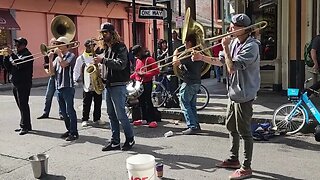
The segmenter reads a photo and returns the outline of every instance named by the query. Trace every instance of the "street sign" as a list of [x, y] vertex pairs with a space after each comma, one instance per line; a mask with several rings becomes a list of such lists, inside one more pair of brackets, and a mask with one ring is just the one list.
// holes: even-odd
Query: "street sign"
[[176, 24], [176, 28], [182, 28], [183, 27], [184, 17], [185, 16], [177, 16], [175, 20]]
[[147, 6], [149, 7], [140, 7], [139, 10], [139, 18], [144, 19], [163, 19], [164, 15], [164, 11], [163, 8], [156, 7], [152, 6]]

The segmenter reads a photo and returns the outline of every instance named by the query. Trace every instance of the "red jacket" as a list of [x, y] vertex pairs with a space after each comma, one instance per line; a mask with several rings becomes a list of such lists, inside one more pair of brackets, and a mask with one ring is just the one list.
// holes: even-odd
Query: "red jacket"
[[[137, 58], [136, 63], [135, 72], [130, 76], [130, 80], [131, 79], [139, 81], [148, 82], [152, 81], [153, 77], [154, 76], [159, 74], [160, 72], [160, 71], [157, 64], [154, 58], [150, 57], [146, 57], [148, 58], [142, 60], [138, 59]], [[136, 72], [140, 72], [140, 68], [142, 71], [142, 72], [151, 70], [152, 68], [153, 70], [147, 73], [142, 76], [141, 76]], [[147, 70], [141, 68], [146, 65], [151, 64], [151, 63], [155, 63], [147, 68]]]

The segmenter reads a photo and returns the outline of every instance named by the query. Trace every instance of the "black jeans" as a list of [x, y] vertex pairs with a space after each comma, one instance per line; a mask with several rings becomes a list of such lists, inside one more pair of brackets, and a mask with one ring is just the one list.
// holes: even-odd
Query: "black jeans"
[[142, 119], [147, 121], [148, 122], [156, 121], [154, 119], [154, 107], [151, 99], [152, 87], [152, 81], [150, 82], [143, 83], [144, 90], [140, 97], [139, 98], [139, 106], [141, 107], [142, 115]]
[[98, 95], [95, 91], [91, 91], [87, 92], [83, 91], [83, 106], [82, 121], [88, 121], [89, 119], [90, 108], [92, 103], [92, 98], [94, 102], [93, 120], [93, 121], [97, 121], [100, 120], [101, 116], [101, 112], [102, 98], [102, 94]]
[[29, 102], [30, 91], [31, 89], [31, 85], [23, 85], [18, 87], [16, 86], [13, 87], [13, 92], [15, 99], [17, 105], [20, 111], [21, 118], [20, 122], [20, 126], [22, 129], [31, 130], [32, 130], [30, 114], [30, 110], [28, 102]]

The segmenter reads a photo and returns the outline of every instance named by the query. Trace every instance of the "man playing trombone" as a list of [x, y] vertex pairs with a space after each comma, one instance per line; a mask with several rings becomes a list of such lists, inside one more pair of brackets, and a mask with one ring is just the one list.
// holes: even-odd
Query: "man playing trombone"
[[[75, 93], [73, 77], [73, 69], [75, 57], [73, 53], [69, 52], [69, 48], [70, 42], [66, 37], [60, 36], [56, 41], [56, 45], [60, 47], [55, 48], [54, 52], [49, 52], [49, 62], [50, 72], [55, 72], [55, 77], [56, 87], [58, 98], [59, 107], [62, 115], [64, 119], [67, 132], [61, 135], [61, 138], [66, 138], [65, 141], [72, 141], [78, 139], [79, 136], [77, 128], [77, 119], [76, 112], [74, 108], [74, 95]], [[52, 63], [53, 54], [57, 54], [57, 56]]]
[[[50, 72], [49, 65], [49, 56], [47, 55], [45, 56], [44, 57], [44, 69], [46, 73], [50, 75], [48, 82], [45, 97], [45, 105], [43, 113], [41, 116], [37, 117], [37, 119], [41, 119], [48, 118], [51, 109], [52, 101], [54, 95], [56, 91], [55, 78], [55, 74], [52, 72]], [[50, 41], [50, 45], [52, 46], [56, 45], [56, 38], [52, 38]], [[63, 117], [61, 114], [60, 108], [59, 110], [59, 115], [60, 119], [63, 119]], [[57, 54], [53, 54], [53, 58], [54, 60], [57, 56]], [[53, 52], [53, 51], [54, 50], [50, 51]]]
[[[230, 157], [219, 164], [217, 164], [217, 167], [228, 168], [238, 168], [234, 173], [229, 176], [230, 179], [242, 179], [252, 175], [251, 165], [253, 148], [253, 140], [251, 132], [251, 121], [253, 113], [253, 102], [260, 87], [260, 66], [259, 41], [250, 36], [252, 29], [250, 26], [251, 22], [250, 18], [244, 14], [237, 14], [232, 17], [231, 20], [230, 30], [234, 37], [234, 40], [230, 36], [222, 39], [223, 53], [220, 59], [224, 61], [226, 65], [228, 74], [227, 88], [228, 92], [229, 100], [227, 112], [226, 126], [228, 130], [231, 143], [230, 153]], [[215, 65], [222, 66], [222, 62], [217, 59], [206, 56], [197, 53], [193, 55], [193, 60], [200, 60]], [[239, 157], [239, 149], [240, 135], [244, 141], [244, 161], [240, 166]]]
[[32, 130], [30, 114], [29, 101], [30, 92], [32, 84], [33, 68], [33, 57], [29, 50], [26, 48], [28, 41], [24, 38], [21, 37], [17, 39], [14, 39], [15, 45], [17, 49], [16, 55], [11, 49], [7, 48], [8, 56], [4, 59], [4, 64], [6, 68], [11, 75], [11, 81], [13, 85], [13, 93], [18, 107], [20, 111], [21, 118], [20, 123], [20, 128], [14, 131], [19, 132], [19, 135], [24, 135], [28, 133], [28, 131]]
[[[178, 60], [177, 53], [178, 55], [178, 49], [174, 50], [173, 63], [174, 66], [180, 66], [183, 73], [182, 78], [183, 82], [180, 88], [180, 94], [179, 99], [181, 108], [185, 118], [187, 126], [187, 130], [181, 132], [186, 135], [196, 134], [200, 129], [197, 113], [196, 106], [196, 97], [201, 85], [201, 69], [204, 62], [198, 61], [192, 61], [190, 57], [188, 59]], [[192, 48], [197, 45], [197, 37], [194, 33], [187, 36], [185, 42], [186, 49]]]

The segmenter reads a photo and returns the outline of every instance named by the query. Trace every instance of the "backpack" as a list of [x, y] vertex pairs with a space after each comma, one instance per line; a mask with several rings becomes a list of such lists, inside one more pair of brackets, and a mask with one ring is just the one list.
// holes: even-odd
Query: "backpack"
[[314, 65], [314, 63], [311, 57], [312, 41], [312, 40], [316, 38], [313, 38], [310, 42], [306, 43], [304, 49], [304, 56], [305, 64], [310, 67], [313, 67]]

